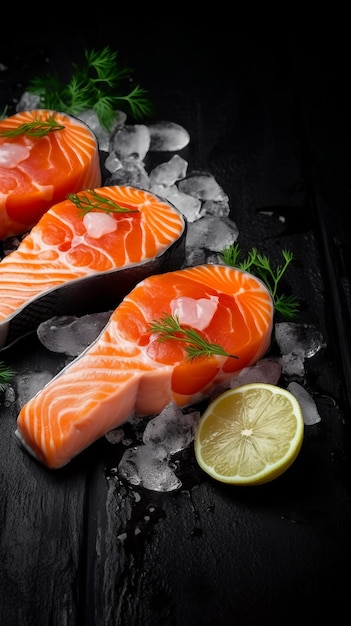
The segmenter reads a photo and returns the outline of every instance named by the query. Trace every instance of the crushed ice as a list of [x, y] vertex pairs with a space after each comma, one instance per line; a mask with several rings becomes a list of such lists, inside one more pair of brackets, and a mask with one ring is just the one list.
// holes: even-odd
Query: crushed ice
[[[117, 470], [119, 477], [124, 479], [134, 486], [141, 486], [152, 491], [172, 491], [180, 488], [182, 484], [175, 471], [176, 465], [172, 466], [172, 456], [189, 446], [194, 439], [196, 427], [200, 418], [200, 412], [195, 410], [184, 414], [180, 408], [173, 404], [169, 404], [159, 415], [148, 421], [143, 434], [142, 444], [128, 448], [124, 453], [118, 465]], [[106, 436], [111, 442], [111, 434], [117, 431], [113, 431]]]
[[63, 353], [69, 356], [75, 357], [81, 354], [98, 336], [107, 323], [112, 311], [107, 311], [94, 314], [88, 314], [81, 317], [73, 316], [63, 316], [51, 318], [41, 323], [37, 329], [37, 336], [44, 347], [53, 352]]
[[303, 377], [305, 372], [305, 360], [315, 356], [321, 349], [326, 347], [322, 334], [316, 327], [311, 324], [307, 324], [287, 322], [275, 323], [275, 338], [282, 356], [282, 365], [283, 373], [289, 376], [297, 376]]
[[169, 456], [166, 451], [161, 445], [157, 446], [147, 444], [142, 446], [131, 448], [126, 450], [118, 467], [118, 475], [132, 485], [136, 486], [140, 486], [153, 491], [167, 492], [181, 488], [181, 482], [172, 469], [169, 464]]
[[150, 136], [150, 150], [154, 151], [169, 152], [175, 152], [183, 149], [190, 143], [190, 136], [187, 130], [177, 123], [166, 121], [161, 121], [148, 125]]
[[296, 398], [299, 402], [301, 407], [304, 421], [305, 425], [312, 425], [317, 423], [321, 421], [316, 404], [313, 398], [305, 388], [300, 384], [295, 381], [291, 381], [288, 385], [287, 388]]
[[121, 160], [131, 158], [138, 160], [143, 161], [150, 148], [150, 134], [147, 126], [140, 124], [136, 124], [132, 125], [125, 125], [114, 133], [111, 140], [109, 152], [116, 156]]
[[16, 375], [14, 387], [16, 391], [16, 402], [18, 411], [44, 387], [53, 377], [53, 373], [49, 371], [27, 371]]
[[286, 322], [282, 322], [275, 325], [275, 336], [282, 355], [286, 355], [293, 352], [293, 353], [300, 354], [302, 358], [311, 358], [320, 350], [326, 346], [320, 331], [310, 324]]

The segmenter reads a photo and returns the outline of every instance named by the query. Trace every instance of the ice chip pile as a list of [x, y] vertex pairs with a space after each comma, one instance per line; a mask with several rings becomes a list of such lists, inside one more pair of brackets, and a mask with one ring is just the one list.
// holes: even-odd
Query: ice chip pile
[[[135, 486], [141, 486], [149, 490], [166, 492], [178, 489], [182, 486], [181, 480], [177, 476], [172, 465], [172, 455], [188, 447], [194, 439], [196, 426], [200, 417], [199, 411], [195, 411], [185, 414], [176, 405], [170, 404], [157, 416], [150, 420], [147, 424], [143, 434], [143, 440], [141, 445], [131, 447], [126, 449], [117, 468], [118, 475], [129, 483]], [[106, 437], [111, 438], [111, 432]]]
[[292, 376], [302, 377], [305, 372], [305, 360], [309, 359], [326, 346], [322, 334], [314, 326], [300, 323], [287, 322], [275, 323], [275, 338], [280, 350], [282, 357], [283, 373]]

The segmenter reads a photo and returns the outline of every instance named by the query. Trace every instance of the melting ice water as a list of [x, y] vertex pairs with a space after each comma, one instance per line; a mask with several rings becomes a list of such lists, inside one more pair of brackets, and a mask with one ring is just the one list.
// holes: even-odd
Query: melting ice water
[[[137, 124], [133, 126], [126, 125], [126, 115], [121, 111], [110, 134], [101, 127], [94, 111], [86, 111], [79, 117], [91, 127], [98, 140], [100, 150], [104, 155], [104, 166], [108, 176], [103, 185], [126, 184], [139, 186], [169, 200], [187, 218], [188, 226], [185, 266], [203, 263], [221, 263], [220, 252], [237, 240], [239, 234], [236, 224], [229, 217], [229, 199], [210, 172], [188, 171], [188, 162], [178, 154], [147, 172], [144, 161], [148, 151], [173, 152], [184, 149], [190, 141], [189, 133], [180, 125], [170, 122], [161, 122], [149, 125]], [[200, 413], [196, 410], [185, 413], [174, 405], [169, 405], [158, 415], [148, 421], [138, 446], [126, 438], [123, 426], [105, 435], [110, 444], [125, 447], [121, 460], [115, 469], [119, 476], [133, 485], [156, 491], [171, 491], [181, 488], [181, 482], [175, 471], [174, 455], [189, 446], [193, 440]], [[289, 323], [275, 324], [275, 338], [280, 351], [280, 356], [264, 358], [252, 367], [246, 368], [229, 382], [227, 388], [232, 388], [251, 382], [263, 382], [278, 384], [282, 374], [294, 378], [304, 376], [305, 359], [311, 358], [326, 345], [321, 334], [313, 325]], [[77, 356], [97, 338], [112, 312], [103, 312], [86, 316], [53, 318], [39, 325], [37, 333], [39, 340], [49, 350], [67, 355], [70, 360]], [[54, 376], [51, 372], [29, 372], [16, 376], [14, 387], [9, 385], [4, 395], [7, 406], [16, 400], [19, 409]], [[306, 427], [318, 423], [321, 419], [313, 398], [301, 384], [292, 379], [287, 388], [299, 399]], [[39, 102], [33, 95], [25, 93], [17, 105], [17, 111], [37, 108]], [[128, 423], [138, 431], [141, 422], [132, 418]], [[216, 395], [222, 392], [224, 388], [216, 390]], [[13, 240], [14, 248], [19, 241]]]

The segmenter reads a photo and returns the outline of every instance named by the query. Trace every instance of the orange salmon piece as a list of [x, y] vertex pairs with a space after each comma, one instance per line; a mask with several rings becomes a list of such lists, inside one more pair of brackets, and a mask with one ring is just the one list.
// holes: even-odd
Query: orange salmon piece
[[[27, 232], [51, 206], [65, 199], [68, 193], [74, 193], [92, 187], [101, 186], [101, 174], [98, 145], [95, 135], [84, 122], [66, 114], [45, 109], [37, 109], [17, 113], [0, 121], [0, 240]], [[38, 121], [46, 123], [51, 117], [63, 128], [49, 132], [44, 136], [34, 136], [23, 133], [7, 137], [5, 133], [17, 131], [24, 124], [31, 124]]]
[[[57, 315], [59, 306], [62, 312], [76, 314], [93, 302], [96, 311], [106, 299], [106, 310], [114, 308], [120, 300], [135, 284], [148, 275], [176, 268], [184, 262], [186, 223], [182, 214], [169, 203], [146, 191], [128, 186], [112, 186], [93, 189], [100, 196], [129, 212], [111, 212], [94, 208], [86, 213], [71, 200], [67, 199], [51, 207], [41, 218], [15, 250], [0, 262], [0, 347], [14, 339], [36, 323], [50, 317], [50, 313]], [[78, 198], [94, 199], [92, 190], [76, 193]], [[14, 329], [9, 331], [10, 321]], [[89, 278], [96, 281], [92, 284]], [[108, 209], [114, 208], [107, 204]]]
[[[207, 398], [221, 384], [228, 381], [242, 369], [256, 363], [270, 347], [274, 312], [272, 298], [261, 281], [244, 271], [223, 265], [200, 265], [148, 277], [137, 284], [115, 309], [105, 327], [94, 343], [55, 377], [23, 407], [18, 415], [16, 435], [24, 447], [47, 467], [54, 469], [61, 467], [103, 435], [135, 415], [144, 416], [157, 414], [172, 401], [182, 408]], [[216, 355], [198, 357], [189, 361], [184, 343], [176, 339], [159, 340], [159, 333], [150, 332], [150, 325], [167, 314], [174, 315], [179, 311], [179, 321], [185, 329], [188, 320], [192, 319], [191, 326], [207, 341], [218, 344], [236, 358]]]

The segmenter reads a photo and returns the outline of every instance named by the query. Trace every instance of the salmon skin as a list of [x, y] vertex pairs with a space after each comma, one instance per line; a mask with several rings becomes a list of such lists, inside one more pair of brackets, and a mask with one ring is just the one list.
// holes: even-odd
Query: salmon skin
[[[68, 193], [73, 193], [87, 188], [101, 186], [101, 172], [98, 145], [95, 135], [84, 122], [63, 113], [45, 109], [38, 109], [16, 113], [0, 121], [0, 240], [27, 232], [51, 206], [65, 199]], [[48, 120], [55, 120], [56, 127], [43, 136], [34, 135], [33, 124], [48, 124]]]
[[[182, 214], [170, 203], [147, 191], [127, 186], [111, 186], [75, 193], [76, 203], [69, 198], [57, 204], [47, 211], [15, 250], [0, 262], [0, 351], [6, 349], [26, 334], [35, 330], [39, 324], [54, 315], [76, 315], [114, 309], [120, 301], [136, 284], [149, 275], [172, 270], [182, 266], [185, 256], [186, 221]], [[85, 212], [78, 204], [84, 200], [92, 203], [95, 208]]]
[[[272, 299], [264, 284], [257, 278], [247, 272], [224, 265], [200, 265], [148, 277], [136, 285], [111, 314], [109, 321], [95, 341], [23, 406], [18, 416], [16, 435], [22, 446], [43, 464], [52, 469], [60, 468], [106, 433], [134, 416], [158, 415], [171, 401], [183, 408], [206, 398], [219, 386], [230, 379], [242, 369], [256, 363], [270, 347], [274, 312]], [[219, 344], [230, 356], [201, 356], [191, 359], [187, 358], [184, 342], [176, 339], [161, 341], [158, 333], [150, 331], [150, 326], [155, 320], [159, 320], [166, 314], [177, 315], [182, 326], [194, 329], [209, 342]]]

